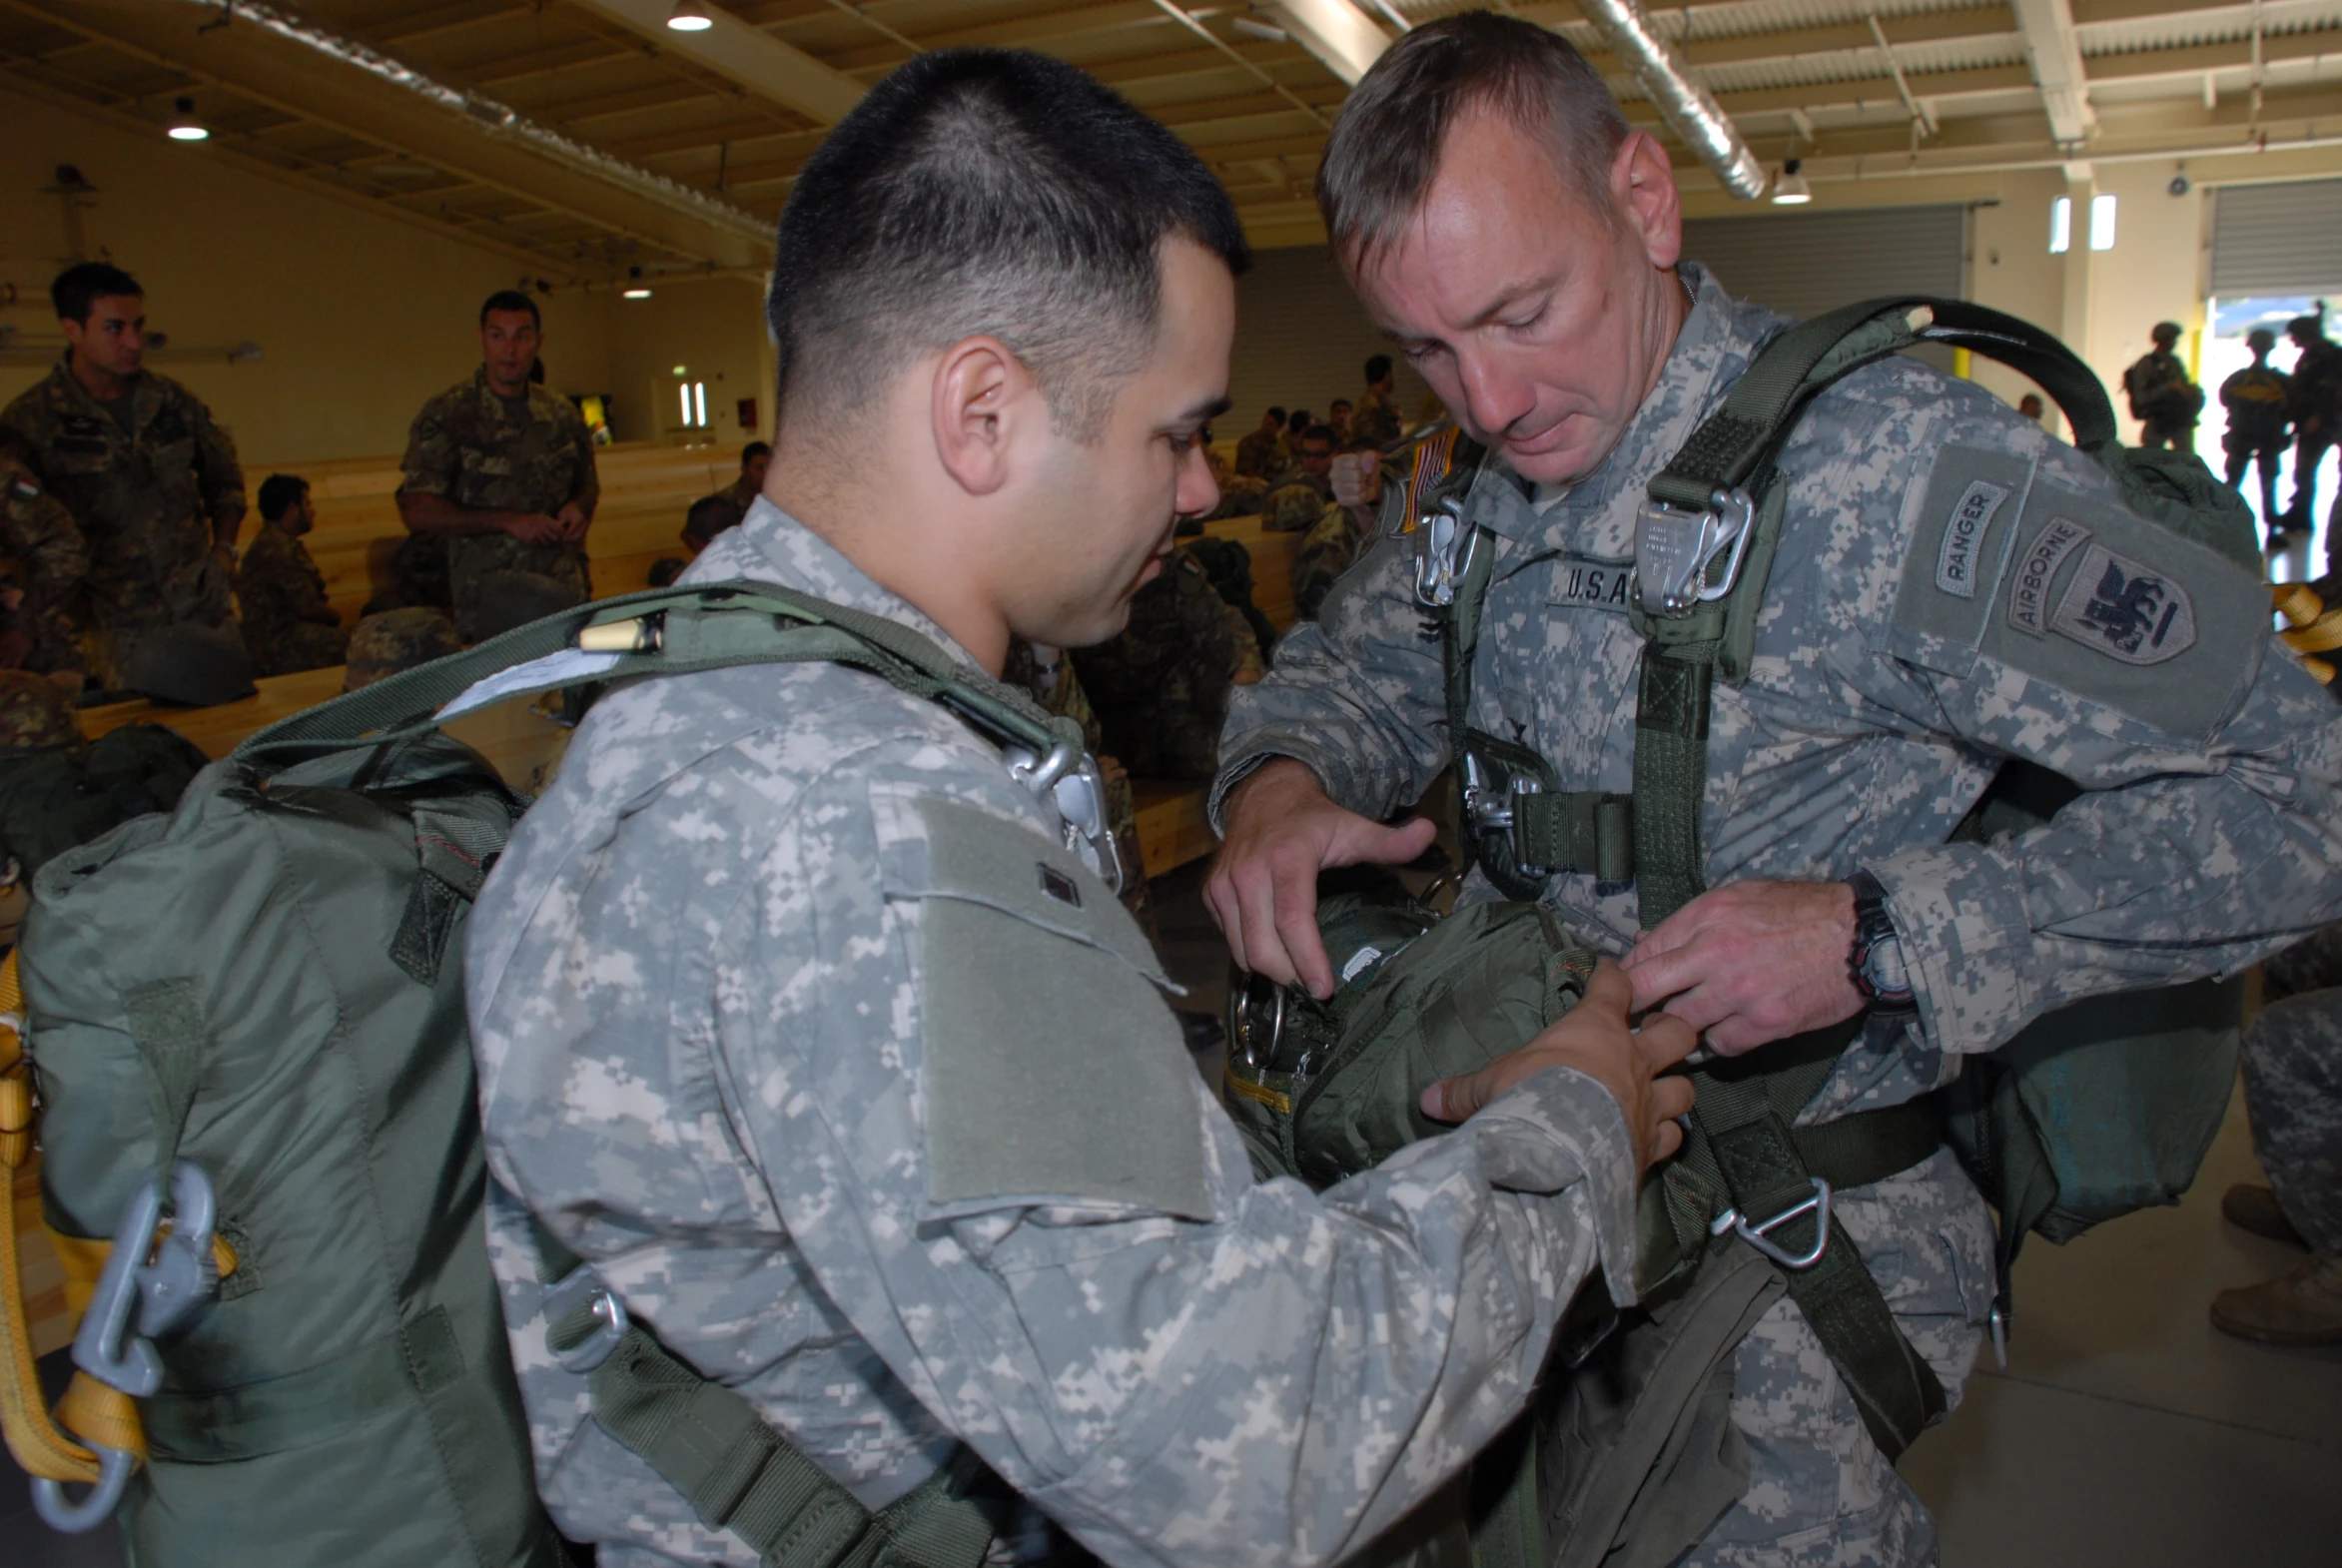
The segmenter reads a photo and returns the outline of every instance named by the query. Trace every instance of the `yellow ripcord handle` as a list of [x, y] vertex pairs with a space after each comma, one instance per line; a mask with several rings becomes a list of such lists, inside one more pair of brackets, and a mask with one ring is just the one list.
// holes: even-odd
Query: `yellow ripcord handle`
[[[42, 1401], [22, 1289], [14, 1191], [16, 1174], [30, 1159], [33, 1139], [32, 1084], [21, 1041], [22, 1003], [14, 951], [0, 962], [0, 1171], [5, 1173], [6, 1191], [0, 1193], [0, 1430], [18, 1464], [31, 1476], [70, 1483], [95, 1484], [101, 1476], [99, 1458], [52, 1422]], [[135, 1406], [116, 1392], [135, 1427]], [[106, 1423], [118, 1434], [120, 1421]]]

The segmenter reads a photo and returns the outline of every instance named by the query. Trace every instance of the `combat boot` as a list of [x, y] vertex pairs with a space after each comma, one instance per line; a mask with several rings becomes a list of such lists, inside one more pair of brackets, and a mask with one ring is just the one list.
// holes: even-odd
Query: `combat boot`
[[2235, 1183], [2222, 1197], [2221, 1210], [2227, 1222], [2251, 1233], [2296, 1246], [2307, 1244], [2282, 1209], [2271, 1186], [2258, 1183]]
[[2211, 1301], [2210, 1314], [2213, 1325], [2232, 1335], [2269, 1344], [2289, 1346], [2315, 1346], [2342, 1344], [2342, 1258], [2312, 1256], [2287, 1274], [2249, 1286], [2223, 1290]]

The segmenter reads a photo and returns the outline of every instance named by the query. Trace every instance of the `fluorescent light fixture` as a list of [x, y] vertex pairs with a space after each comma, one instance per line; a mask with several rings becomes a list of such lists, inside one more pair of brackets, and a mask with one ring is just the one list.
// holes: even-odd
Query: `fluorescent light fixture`
[[1794, 206], [1810, 203], [1813, 198], [1810, 184], [1802, 172], [1802, 160], [1791, 158], [1784, 161], [1780, 175], [1776, 178], [1772, 200], [1777, 205]]
[[670, 30], [682, 32], [698, 32], [710, 29], [715, 24], [701, 0], [676, 0], [665, 23]]
[[704, 383], [692, 383], [693, 417], [692, 421], [696, 426], [705, 427], [708, 423], [705, 404], [705, 390]]
[[174, 105], [175, 115], [167, 127], [166, 134], [173, 140], [192, 143], [207, 140], [211, 134], [196, 116], [193, 98], [183, 96], [176, 99]]
[[2061, 196], [2054, 199], [2052, 206], [2048, 250], [2051, 255], [2065, 255], [2070, 250], [2071, 234], [2071, 199]]
[[621, 298], [628, 300], [642, 300], [651, 298], [653, 292], [649, 287], [633, 286], [622, 291]]
[[2089, 238], [2089, 246], [2092, 251], [2104, 252], [2114, 248], [2116, 232], [2116, 196], [2108, 194], [2094, 196], [2091, 203]]
[[1285, 30], [1249, 16], [1239, 15], [1230, 19], [1229, 26], [1237, 33], [1260, 41], [1272, 43], [1286, 43], [1290, 38]]

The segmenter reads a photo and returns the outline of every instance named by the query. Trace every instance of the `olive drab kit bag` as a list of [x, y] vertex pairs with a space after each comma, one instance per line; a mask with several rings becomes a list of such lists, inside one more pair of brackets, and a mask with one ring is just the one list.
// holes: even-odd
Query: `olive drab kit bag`
[[[1052, 800], [1110, 883], [1118, 882], [1097, 774], [1078, 735], [903, 626], [781, 588], [744, 582], [638, 594], [565, 611], [284, 720], [199, 774], [171, 814], [143, 816], [49, 862], [0, 994], [0, 1156], [12, 1171], [28, 1158], [37, 1083], [44, 1210], [80, 1311], [73, 1385], [53, 1418], [42, 1406], [16, 1273], [13, 1208], [0, 1202], [0, 1420], [50, 1525], [76, 1531], [116, 1516], [134, 1564], [557, 1568], [564, 1548], [543, 1514], [483, 1230], [484, 1167], [462, 985], [463, 931], [472, 900], [528, 802], [437, 722], [495, 700], [747, 663], [850, 663], [942, 705], [999, 744], [1011, 775]], [[992, 1482], [967, 1455], [874, 1517], [734, 1394], [672, 1357], [549, 1235], [538, 1238], [554, 1356], [590, 1380], [595, 1419], [685, 1495], [710, 1527], [729, 1528], [782, 1568], [975, 1568], [993, 1535]]]
[[[1506, 900], [1464, 907], [1444, 921], [1398, 891], [1331, 896], [1322, 911], [1327, 952], [1342, 981], [1330, 1003], [1255, 980], [1231, 989], [1227, 1102], [1260, 1170], [1327, 1185], [1438, 1130], [1414, 1108], [1420, 1089], [1521, 1045], [1579, 998], [1592, 959], [1534, 901], [1550, 875], [1571, 870], [1634, 886], [1646, 930], [1704, 890], [1701, 817], [1712, 684], [1745, 680], [1788, 491], [1773, 462], [1811, 399], [1852, 370], [1926, 343], [1966, 349], [2014, 368], [2050, 392], [2073, 423], [2076, 446], [2111, 471], [2130, 510], [2258, 572], [2251, 513], [2190, 454], [2122, 448], [2102, 386], [2059, 342], [2024, 323], [1964, 302], [1893, 297], [1852, 306], [1791, 329], [1770, 344], [1647, 491], [1629, 611], [1642, 638], [1633, 793], [1563, 791], [1542, 756], [1468, 726], [1473, 659], [1495, 548], [1463, 518], [1462, 498], [1485, 454], [1450, 431], [1419, 447], [1402, 523], [1414, 547], [1416, 593], [1442, 634], [1461, 843]], [[1729, 1413], [1734, 1353], [1749, 1329], [1784, 1293], [1797, 1302], [1840, 1370], [1869, 1432], [1891, 1461], [1945, 1412], [1945, 1390], [1905, 1337], [1831, 1206], [1834, 1192], [1886, 1179], [1950, 1145], [1997, 1211], [1999, 1284], [1990, 1327], [2000, 1348], [2009, 1320], [2008, 1270], [2027, 1231], [2058, 1241], [2147, 1204], [2174, 1202], [2192, 1181], [2229, 1100], [2239, 1039], [2241, 982], [2204, 982], [2081, 1002], [2040, 1019], [1935, 1096], [1811, 1128], [1794, 1126], [1861, 1028], [1861, 1019], [1693, 1070], [1697, 1099], [1683, 1153], [1643, 1185], [1637, 1287], [1644, 1303], [1619, 1328], [1565, 1321], [1555, 1355], [1574, 1369], [1542, 1391], [1530, 1417], [1379, 1562], [1659, 1568], [1693, 1545], [1746, 1488], [1750, 1461]], [[1980, 842], [2043, 823], [2081, 791], [2045, 769], [2011, 761], [1953, 837]]]

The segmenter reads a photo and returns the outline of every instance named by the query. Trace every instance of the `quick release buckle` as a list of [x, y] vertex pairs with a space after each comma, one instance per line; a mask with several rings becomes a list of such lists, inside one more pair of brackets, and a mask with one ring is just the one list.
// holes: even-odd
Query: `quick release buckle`
[[1419, 602], [1432, 608], [1451, 607], [1469, 561], [1477, 530], [1467, 526], [1462, 519], [1460, 498], [1443, 501], [1441, 510], [1425, 513], [1412, 531], [1416, 541], [1415, 590]]
[[[1811, 1176], [1812, 1195], [1754, 1225], [1735, 1208], [1729, 1208], [1710, 1223], [1712, 1237], [1733, 1233], [1784, 1268], [1799, 1271], [1815, 1266], [1826, 1253], [1830, 1236], [1832, 1189], [1827, 1179]], [[1809, 1213], [1815, 1215], [1816, 1237], [1811, 1247], [1801, 1254], [1793, 1254], [1770, 1239], [1771, 1233], [1786, 1223]]]
[[1515, 874], [1542, 879], [1550, 874], [1547, 868], [1529, 863], [1522, 848], [1526, 798], [1542, 793], [1541, 781], [1525, 773], [1515, 773], [1501, 789], [1493, 786], [1478, 754], [1468, 751], [1464, 754], [1462, 799], [1465, 817], [1475, 832], [1482, 835], [1502, 835]]
[[[1724, 598], [1736, 583], [1753, 529], [1754, 501], [1745, 489], [1719, 487], [1712, 492], [1708, 510], [1693, 510], [1649, 496], [1637, 518], [1635, 579], [1638, 602], [1645, 613], [1671, 619], [1687, 618], [1700, 603]], [[1709, 583], [1708, 572], [1717, 555], [1730, 552], [1721, 582]]]
[[1052, 803], [1061, 817], [1066, 848], [1077, 851], [1118, 896], [1122, 892], [1126, 873], [1107, 812], [1103, 779], [1095, 760], [1069, 739], [1059, 739], [1046, 757], [1038, 757], [1029, 748], [1014, 745], [1003, 749], [1002, 759], [1012, 778], [1036, 795]]
[[[588, 1265], [582, 1264], [544, 1290], [543, 1307], [548, 1321], [547, 1344], [559, 1366], [576, 1375], [590, 1374], [609, 1358], [632, 1325], [623, 1304]], [[583, 1338], [563, 1346], [553, 1337], [580, 1306], [587, 1309], [591, 1326]]]

